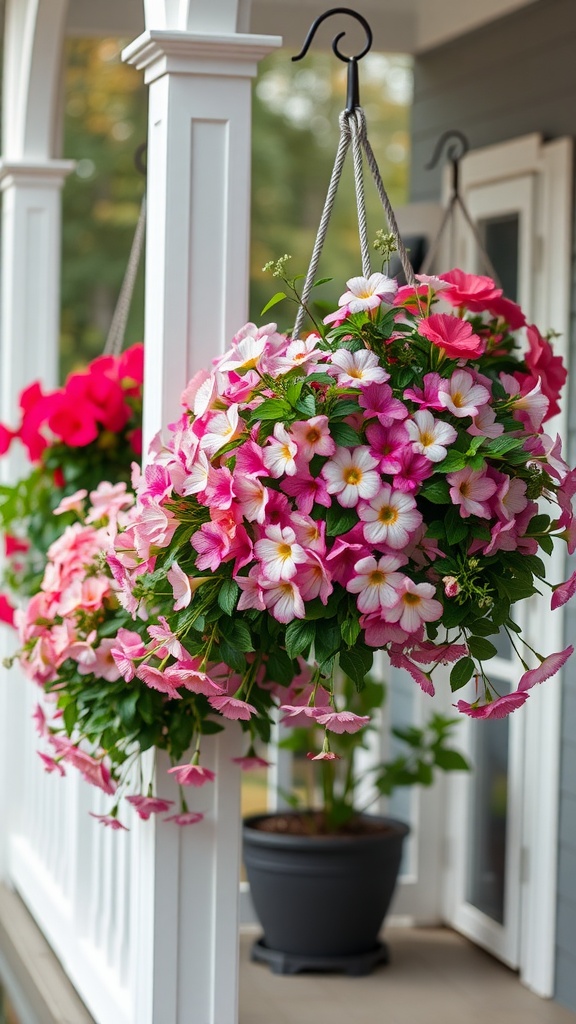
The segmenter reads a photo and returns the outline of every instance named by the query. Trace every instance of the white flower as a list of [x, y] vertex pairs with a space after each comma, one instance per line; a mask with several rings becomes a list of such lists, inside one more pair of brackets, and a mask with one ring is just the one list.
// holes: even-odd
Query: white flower
[[382, 486], [376, 496], [368, 503], [362, 505], [358, 511], [360, 519], [367, 524], [364, 528], [364, 537], [368, 542], [376, 544], [384, 543], [395, 550], [400, 550], [406, 546], [411, 536], [422, 523], [422, 516], [416, 507], [416, 503], [413, 497], [386, 484]]
[[447, 453], [446, 444], [451, 444], [457, 437], [457, 431], [451, 425], [435, 419], [428, 410], [417, 410], [410, 419], [404, 423], [412, 441], [412, 447], [415, 452], [424, 456], [433, 462], [440, 462], [445, 458]]
[[490, 401], [490, 393], [483, 385], [475, 384], [472, 375], [465, 370], [460, 369], [455, 371], [449, 380], [442, 380], [439, 389], [438, 398], [440, 403], [451, 411], [454, 416], [461, 418], [468, 416], [472, 417], [477, 415], [480, 407]]
[[296, 535], [290, 527], [281, 528], [278, 524], [267, 527], [265, 538], [256, 542], [254, 552], [257, 558], [261, 561], [263, 574], [266, 580], [277, 582], [281, 580], [289, 580], [297, 573], [297, 565], [306, 562], [307, 558], [305, 551], [296, 541]]
[[339, 306], [348, 305], [350, 313], [378, 307], [383, 301], [392, 302], [398, 290], [397, 282], [380, 273], [374, 273], [367, 279], [361, 276], [355, 277], [346, 282], [349, 290], [342, 295], [339, 300]]
[[377, 611], [381, 608], [392, 607], [399, 601], [398, 589], [401, 585], [404, 578], [402, 574], [395, 572], [406, 560], [397, 556], [382, 556], [377, 563], [375, 558], [371, 556], [360, 560], [354, 565], [355, 576], [350, 579], [346, 585], [347, 591], [359, 594], [357, 602], [358, 608], [361, 612], [369, 614]]
[[329, 373], [336, 375], [339, 386], [358, 387], [370, 383], [382, 383], [388, 380], [390, 376], [379, 364], [378, 357], [367, 349], [362, 349], [353, 353], [346, 349], [338, 349], [331, 357], [331, 365], [327, 368]]
[[378, 492], [381, 482], [379, 473], [374, 471], [379, 462], [371, 455], [368, 447], [362, 446], [352, 450], [342, 447], [337, 448], [333, 458], [322, 467], [322, 474], [327, 482], [327, 490], [329, 494], [337, 494], [339, 503], [344, 507], [355, 507], [361, 498], [370, 499]]
[[237, 436], [239, 419], [238, 404], [233, 404], [224, 412], [215, 414], [210, 420], [208, 425], [209, 429], [201, 438], [200, 443], [201, 447], [211, 459], [213, 455]]
[[274, 430], [274, 439], [270, 438], [268, 447], [263, 450], [263, 460], [272, 477], [278, 478], [284, 475], [293, 476], [296, 472], [295, 457], [299, 449], [282, 423], [276, 423]]

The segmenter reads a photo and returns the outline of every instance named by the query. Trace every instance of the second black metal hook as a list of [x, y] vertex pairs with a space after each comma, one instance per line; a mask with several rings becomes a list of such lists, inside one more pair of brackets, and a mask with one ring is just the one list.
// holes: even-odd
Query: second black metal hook
[[470, 146], [467, 136], [461, 131], [457, 129], [449, 129], [442, 134], [437, 141], [431, 158], [428, 164], [424, 165], [426, 170], [433, 169], [438, 163], [444, 147], [450, 140], [454, 140], [460, 144], [461, 150], [459, 154], [455, 146], [449, 146], [447, 150], [447, 157], [451, 161], [452, 169], [452, 188], [454, 196], [459, 196], [459, 163], [469, 150]]
[[358, 61], [366, 55], [372, 46], [373, 36], [370, 25], [364, 17], [354, 10], [345, 7], [331, 8], [316, 18], [309, 30], [300, 53], [292, 58], [292, 61], [297, 61], [303, 58], [307, 53], [313, 38], [320, 24], [332, 15], [339, 14], [350, 15], [362, 25], [366, 33], [366, 44], [360, 53], [352, 56], [348, 56], [340, 52], [338, 45], [340, 41], [345, 35], [345, 31], [340, 32], [334, 39], [332, 43], [332, 49], [335, 55], [348, 66], [347, 98], [346, 113], [350, 114], [360, 105], [359, 94]]

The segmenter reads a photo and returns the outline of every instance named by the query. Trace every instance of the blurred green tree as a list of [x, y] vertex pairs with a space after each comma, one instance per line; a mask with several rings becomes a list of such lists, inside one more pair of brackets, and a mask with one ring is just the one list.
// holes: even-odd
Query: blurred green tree
[[[79, 161], [63, 190], [62, 374], [101, 352], [126, 266], [145, 182], [134, 166], [134, 150], [146, 137], [147, 97], [140, 73], [120, 61], [123, 40], [72, 39], [67, 42], [64, 154]], [[262, 271], [263, 264], [287, 252], [291, 254], [290, 274], [305, 274], [324, 200], [338, 140], [338, 115], [344, 105], [346, 69], [329, 54], [307, 55], [306, 66], [292, 64], [289, 53], [279, 51], [262, 62], [254, 90], [253, 121], [252, 243], [250, 317], [255, 321], [278, 284]], [[408, 122], [411, 93], [411, 64], [408, 56], [369, 54], [361, 64], [361, 99], [367, 117], [371, 141], [393, 204], [406, 201], [409, 148]], [[337, 202], [320, 273], [335, 280], [321, 290], [321, 299], [336, 300], [346, 278], [361, 272], [351, 167], [349, 159]], [[143, 337], [143, 273], [140, 269], [125, 341], [129, 344]], [[375, 191], [366, 179], [370, 235], [383, 226], [383, 215]], [[296, 310], [286, 302], [273, 311], [282, 328], [290, 328]]]

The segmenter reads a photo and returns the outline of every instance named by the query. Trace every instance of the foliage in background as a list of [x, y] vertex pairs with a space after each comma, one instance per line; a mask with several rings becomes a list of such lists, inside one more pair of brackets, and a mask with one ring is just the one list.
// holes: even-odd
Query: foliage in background
[[[139, 73], [120, 61], [122, 40], [71, 39], [67, 42], [64, 154], [79, 163], [65, 185], [63, 203], [62, 375], [101, 353], [124, 273], [139, 211], [144, 182], [134, 165], [134, 152], [147, 135], [147, 92]], [[270, 292], [261, 267], [287, 250], [294, 255], [294, 266], [307, 266], [337, 143], [339, 113], [345, 102], [345, 70], [331, 54], [309, 55], [306, 68], [293, 66], [286, 51], [263, 60], [254, 91], [253, 132], [252, 257], [250, 319], [257, 320]], [[411, 67], [408, 57], [371, 54], [362, 62], [362, 99], [370, 127], [371, 137], [393, 204], [404, 202], [406, 195]], [[341, 280], [347, 276], [348, 254], [358, 248], [353, 203], [336, 203], [322, 274]], [[127, 345], [143, 338], [143, 271], [141, 267], [127, 329]], [[379, 205], [369, 187], [367, 196], [374, 230], [382, 225]], [[326, 298], [334, 304], [338, 294], [328, 289]], [[342, 195], [351, 195], [344, 183]]]

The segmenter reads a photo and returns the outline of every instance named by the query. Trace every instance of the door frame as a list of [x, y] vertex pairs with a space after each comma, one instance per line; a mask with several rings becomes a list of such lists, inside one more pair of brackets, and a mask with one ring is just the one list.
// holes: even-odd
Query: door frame
[[[525, 722], [522, 757], [524, 782], [521, 809], [520, 901], [518, 958], [521, 980], [538, 995], [549, 998], [554, 992], [557, 874], [562, 692], [560, 675], [535, 690], [523, 711]], [[572, 138], [561, 138], [547, 143], [537, 133], [468, 153], [461, 162], [461, 191], [463, 202], [471, 189], [533, 174], [535, 191], [533, 263], [534, 297], [532, 316], [543, 329], [552, 328], [561, 335], [554, 344], [568, 366], [572, 259]], [[462, 823], [463, 779], [448, 779], [449, 805], [444, 903], [446, 920], [453, 921], [454, 911], [450, 888], [450, 872], [454, 870], [454, 842]], [[544, 619], [547, 652], [563, 648], [563, 615], [560, 609], [551, 617], [546, 597], [532, 602], [526, 610], [534, 631], [541, 633]], [[558, 544], [549, 564], [552, 579], [562, 581], [566, 554]], [[549, 423], [546, 431], [566, 437], [567, 411], [565, 402], [562, 412]], [[445, 199], [450, 194], [447, 174], [444, 189]]]

